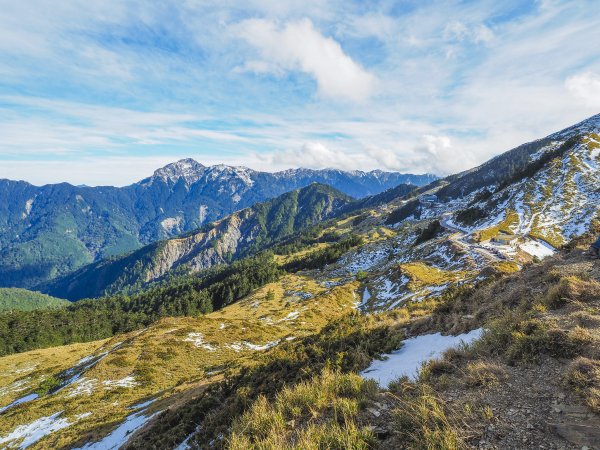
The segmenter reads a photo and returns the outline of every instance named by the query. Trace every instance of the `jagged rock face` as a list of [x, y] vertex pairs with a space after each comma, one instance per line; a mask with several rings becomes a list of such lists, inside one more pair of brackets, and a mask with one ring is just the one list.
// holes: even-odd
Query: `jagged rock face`
[[318, 170], [296, 169], [275, 173], [258, 172], [247, 168], [221, 165], [207, 167], [191, 159], [184, 159], [159, 169], [150, 177], [132, 185], [120, 188], [105, 186], [100, 187], [72, 186], [65, 183], [38, 187], [22, 181], [0, 180], [0, 286], [17, 286], [30, 287], [70, 272], [88, 263], [131, 251], [150, 243], [196, 229], [211, 221], [218, 220], [233, 212], [315, 182], [325, 182], [353, 197], [362, 197], [380, 192], [404, 182], [424, 184], [436, 177], [429, 175], [419, 176], [377, 171], [369, 172], [346, 172], [335, 170]]
[[[247, 235], [239, 228], [254, 216], [249, 210], [245, 210], [238, 214], [235, 214], [219, 222], [207, 232], [198, 232], [186, 237], [171, 239], [165, 242], [155, 254], [152, 264], [148, 267], [144, 281], [150, 282], [160, 278], [172, 269], [186, 264], [192, 271], [199, 271], [217, 265], [226, 263], [228, 254], [234, 255], [242, 243], [243, 238]], [[251, 235], [244, 242], [251, 242]]]

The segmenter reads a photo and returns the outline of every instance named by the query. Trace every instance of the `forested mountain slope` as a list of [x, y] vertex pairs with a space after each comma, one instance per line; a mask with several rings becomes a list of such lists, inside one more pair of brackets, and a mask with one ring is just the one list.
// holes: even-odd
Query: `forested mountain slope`
[[28, 311], [38, 309], [45, 309], [58, 308], [66, 306], [70, 303], [65, 300], [49, 296], [38, 292], [17, 288], [0, 288], [0, 311], [15, 310]]
[[[259, 254], [183, 277], [172, 270], [163, 284], [137, 293], [77, 302], [62, 310], [0, 313], [2, 354], [17, 353], [0, 358], [0, 441], [16, 448], [42, 426], [31, 448], [103, 448], [116, 441], [125, 448], [408, 448], [528, 448], [533, 447], [577, 449], [598, 447], [600, 374], [600, 277], [598, 261], [583, 253], [600, 232], [598, 193], [600, 116], [494, 159], [471, 171], [365, 205], [361, 210], [339, 208], [347, 212], [275, 242], [268, 239], [248, 250]], [[59, 343], [70, 344], [59, 348], [42, 348]], [[472, 343], [469, 348], [459, 347], [462, 340]], [[93, 344], [77, 343], [102, 338]]]
[[127, 255], [94, 263], [60, 279], [43, 288], [45, 292], [73, 300], [96, 297], [121, 291], [132, 292], [175, 271], [179, 273], [196, 272], [218, 265], [227, 263], [242, 256], [250, 254], [297, 232], [315, 225], [330, 217], [346, 205], [351, 203], [351, 198], [330, 187], [314, 183], [304, 188], [287, 193], [273, 199], [236, 212], [226, 218], [206, 225], [198, 230], [178, 237], [152, 244]]
[[316, 182], [326, 183], [356, 198], [378, 193], [401, 183], [425, 184], [436, 178], [430, 175], [409, 175], [379, 171], [366, 172], [354, 171], [294, 169], [275, 173], [259, 172], [247, 168], [221, 165], [206, 167], [190, 158], [159, 168], [152, 176], [132, 185], [123, 187], [100, 186], [96, 187], [75, 186], [65, 183], [38, 187], [22, 181], [0, 180], [0, 287], [30, 287], [70, 272], [86, 264], [108, 257], [132, 251], [150, 243], [196, 229], [208, 222], [220, 219], [233, 212]]

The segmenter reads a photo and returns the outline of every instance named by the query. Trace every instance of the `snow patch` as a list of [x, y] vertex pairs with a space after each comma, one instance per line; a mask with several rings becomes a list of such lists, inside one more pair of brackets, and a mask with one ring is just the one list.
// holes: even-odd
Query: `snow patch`
[[213, 346], [204, 342], [204, 337], [202, 333], [192, 332], [182, 341], [187, 342], [192, 342], [195, 347], [204, 349], [212, 352], [218, 350]]
[[2, 396], [8, 393], [14, 392], [18, 392], [26, 390], [29, 386], [30, 385], [30, 381], [29, 377], [24, 379], [18, 380], [7, 386], [0, 388], [0, 396]]
[[192, 448], [189, 444], [190, 439], [192, 438], [194, 434], [198, 432], [200, 429], [200, 425], [198, 425], [195, 430], [191, 434], [187, 436], [183, 442], [177, 446], [174, 450], [189, 450]]
[[72, 398], [78, 396], [86, 395], [88, 396], [92, 395], [97, 384], [97, 379], [89, 379], [84, 377], [72, 383], [72, 387], [68, 394], [67, 393], [67, 398]]
[[275, 346], [279, 343], [279, 340], [275, 341], [267, 342], [267, 343], [263, 345], [259, 345], [253, 344], [249, 342], [243, 342], [243, 343], [248, 349], [258, 351], [266, 350]]
[[546, 257], [551, 256], [555, 253], [555, 249], [548, 244], [541, 241], [536, 241], [532, 240], [520, 245], [520, 249], [529, 254], [540, 259], [544, 259]]
[[102, 383], [105, 387], [105, 389], [120, 388], [132, 388], [138, 385], [133, 376], [127, 376], [122, 379], [118, 380], [107, 380]]
[[386, 260], [388, 256], [388, 252], [382, 248], [368, 249], [363, 247], [362, 249], [349, 255], [340, 262], [347, 273], [356, 274], [357, 272], [370, 269]]
[[9, 404], [3, 407], [0, 407], [0, 413], [1, 413], [11, 408], [20, 404], [32, 401], [38, 398], [40, 396], [36, 393], [32, 393], [25, 396], [15, 400]]
[[362, 301], [360, 305], [361, 307], [365, 305], [367, 301], [371, 298], [371, 295], [367, 286], [365, 289], [362, 296]]
[[244, 350], [263, 351], [271, 348], [279, 344], [279, 340], [268, 342], [266, 344], [262, 345], [253, 344], [253, 343], [245, 341], [239, 342], [235, 342], [230, 344], [226, 344], [225, 347], [233, 350], [237, 352]]
[[483, 331], [481, 328], [456, 336], [444, 336], [439, 333], [418, 336], [404, 340], [401, 348], [388, 355], [383, 355], [386, 359], [373, 361], [369, 367], [360, 373], [365, 378], [377, 381], [381, 386], [386, 387], [393, 381], [400, 377], [405, 376], [415, 379], [422, 365], [429, 360], [440, 357], [446, 350], [456, 347], [462, 344], [469, 344], [481, 337]]
[[80, 448], [72, 450], [116, 450], [125, 444], [133, 433], [142, 427], [151, 419], [159, 413], [159, 411], [147, 416], [144, 415], [145, 409], [125, 417], [127, 418], [115, 429], [101, 440], [93, 443], [89, 443]]
[[277, 321], [278, 322], [291, 321], [296, 320], [299, 316], [300, 312], [296, 310], [296, 311], [291, 312], [283, 318]]
[[19, 445], [18, 449], [24, 449], [34, 444], [46, 436], [54, 432], [72, 425], [66, 418], [61, 418], [62, 410], [50, 416], [40, 418], [28, 424], [17, 426], [11, 433], [4, 437], [0, 438], [0, 444], [5, 444], [11, 442], [14, 444]]

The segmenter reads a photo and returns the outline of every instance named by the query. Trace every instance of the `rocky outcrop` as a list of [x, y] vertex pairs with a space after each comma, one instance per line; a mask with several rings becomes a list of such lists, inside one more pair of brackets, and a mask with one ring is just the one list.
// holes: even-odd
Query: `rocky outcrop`
[[328, 186], [313, 184], [304, 188], [284, 194], [272, 200], [238, 211], [223, 219], [205, 226], [194, 232], [153, 244], [130, 254], [88, 265], [73, 274], [62, 278], [47, 286], [43, 286], [42, 290], [63, 298], [74, 300], [86, 297], [95, 297], [120, 291], [124, 287], [134, 286], [138, 289], [151, 282], [159, 280], [172, 271], [196, 272], [234, 260], [258, 242], [263, 246], [276, 241], [330, 217], [351, 202], [351, 198]]

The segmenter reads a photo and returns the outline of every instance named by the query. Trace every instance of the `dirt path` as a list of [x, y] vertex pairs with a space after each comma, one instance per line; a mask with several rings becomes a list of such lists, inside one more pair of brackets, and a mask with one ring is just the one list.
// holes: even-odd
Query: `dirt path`
[[497, 262], [502, 260], [488, 250], [480, 246], [469, 243], [465, 239], [466, 233], [449, 222], [449, 217], [443, 216], [440, 221], [441, 226], [453, 232], [449, 237], [450, 240], [467, 252], [473, 252], [478, 254], [492, 262]]

